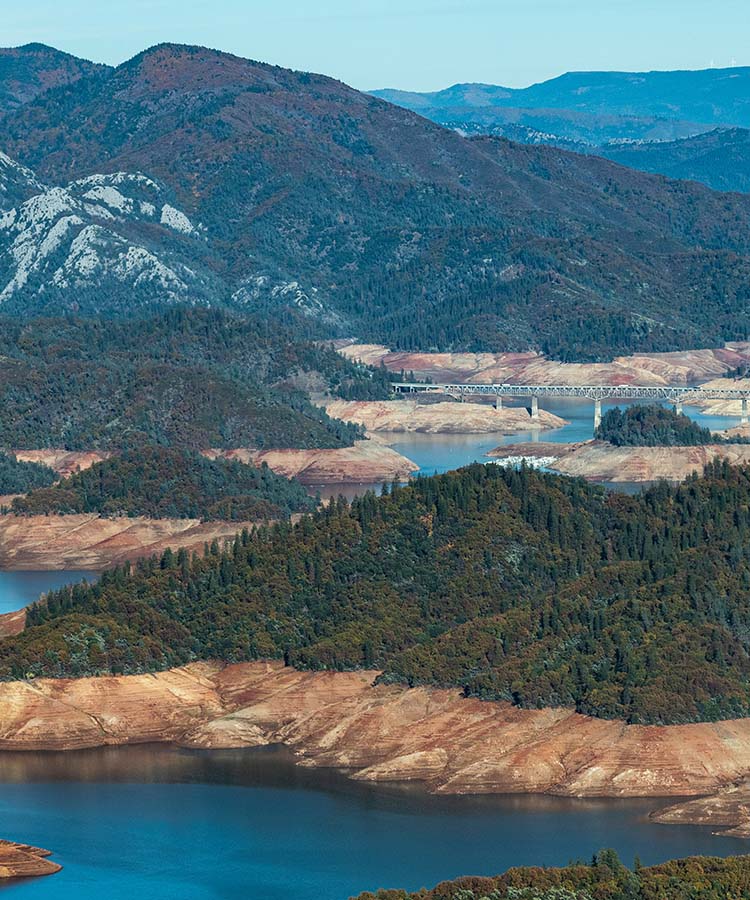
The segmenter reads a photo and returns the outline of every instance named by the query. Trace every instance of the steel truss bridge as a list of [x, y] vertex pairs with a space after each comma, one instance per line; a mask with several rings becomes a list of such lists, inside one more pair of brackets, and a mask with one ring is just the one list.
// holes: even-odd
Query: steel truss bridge
[[503, 397], [531, 398], [531, 419], [539, 419], [539, 398], [554, 397], [585, 398], [594, 401], [594, 426], [598, 426], [601, 419], [601, 404], [603, 400], [651, 400], [671, 403], [677, 412], [681, 412], [683, 405], [695, 404], [708, 400], [741, 400], [741, 420], [743, 424], [748, 422], [748, 401], [750, 397], [750, 390], [734, 388], [710, 389], [694, 387], [612, 385], [590, 385], [586, 386], [554, 385], [476, 384], [392, 383], [392, 390], [399, 394], [421, 394], [436, 393], [450, 396], [462, 401], [469, 397], [482, 396], [492, 398], [495, 408], [501, 408]]

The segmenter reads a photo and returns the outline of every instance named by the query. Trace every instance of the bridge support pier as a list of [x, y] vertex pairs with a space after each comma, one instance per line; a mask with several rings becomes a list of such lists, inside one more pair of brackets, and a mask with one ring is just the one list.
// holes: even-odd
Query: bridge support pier
[[674, 406], [674, 411], [677, 415], [681, 415], [683, 412], [683, 406], [681, 402], [679, 401], [675, 401]]
[[743, 397], [741, 401], [741, 424], [748, 424], [748, 401], [747, 397]]
[[594, 430], [598, 429], [601, 423], [602, 415], [602, 408], [600, 399], [594, 399]]
[[501, 395], [495, 395], [494, 404], [494, 408], [497, 410], [501, 410], [503, 407], [503, 399]]
[[538, 398], [535, 394], [531, 398], [531, 416], [532, 420], [539, 420], [539, 415]]

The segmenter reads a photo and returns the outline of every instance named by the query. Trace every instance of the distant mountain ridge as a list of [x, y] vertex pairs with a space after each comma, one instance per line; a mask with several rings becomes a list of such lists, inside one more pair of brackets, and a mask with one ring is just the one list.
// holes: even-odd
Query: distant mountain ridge
[[507, 107], [519, 109], [569, 110], [594, 115], [659, 118], [712, 125], [730, 125], [750, 128], [750, 66], [723, 69], [642, 72], [573, 72], [521, 89], [481, 84], [458, 84], [441, 91], [422, 93], [388, 89], [372, 91], [373, 95], [432, 117], [440, 110], [461, 108], [472, 109]]
[[[178, 262], [196, 275], [184, 294], [187, 302], [227, 303], [272, 317], [289, 306], [304, 311], [327, 334], [348, 334], [406, 349], [541, 349], [563, 358], [595, 358], [630, 351], [713, 345], [750, 334], [750, 198], [730, 197], [546, 146], [524, 146], [496, 138], [470, 139], [324, 76], [288, 70], [201, 48], [167, 44], [148, 49], [124, 64], [47, 90], [4, 117], [2, 150], [45, 184], [70, 185], [89, 177], [142, 173], [165, 190], [169, 205], [183, 214], [200, 235], [177, 234], [159, 221], [117, 221], [108, 225], [173, 269]], [[19, 290], [13, 303], [38, 309], [38, 297]], [[119, 290], [110, 299], [115, 313], [129, 309]], [[7, 265], [3, 243], [0, 235], [0, 265]]]

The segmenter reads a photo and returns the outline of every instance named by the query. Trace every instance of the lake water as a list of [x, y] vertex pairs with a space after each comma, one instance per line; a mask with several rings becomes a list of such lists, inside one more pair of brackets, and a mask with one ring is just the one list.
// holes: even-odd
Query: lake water
[[[553, 398], [542, 402], [542, 408], [564, 419], [568, 424], [560, 428], [551, 430], [534, 430], [510, 435], [500, 434], [484, 434], [462, 435], [413, 433], [393, 436], [388, 445], [420, 466], [420, 474], [427, 475], [442, 473], [477, 461], [488, 462], [487, 454], [496, 447], [536, 441], [560, 443], [571, 443], [593, 439], [593, 403], [589, 400], [573, 398]], [[707, 416], [695, 408], [685, 407], [684, 412], [701, 425], [718, 431], [739, 425], [739, 417]], [[370, 489], [380, 490], [380, 485], [347, 485], [320, 485], [312, 489], [318, 491], [323, 499], [341, 494], [350, 499]], [[624, 407], [630, 405], [627, 401], [602, 402], [603, 412], [616, 406]], [[524, 406], [522, 401], [512, 401], [505, 406]], [[619, 483], [618, 490], [629, 489]], [[639, 486], [633, 486], [631, 490], [641, 490]]]
[[659, 804], [653, 801], [581, 800], [541, 797], [468, 798], [431, 797], [418, 792], [360, 785], [332, 772], [296, 768], [286, 750], [261, 750], [198, 752], [150, 746], [55, 754], [3, 754], [0, 758], [0, 813], [3, 834], [51, 848], [64, 871], [53, 876], [3, 888], [10, 900], [152, 900], [343, 900], [361, 891], [387, 886], [414, 889], [464, 874], [494, 874], [518, 864], [563, 865], [575, 858], [589, 859], [596, 850], [613, 846], [629, 864], [637, 854], [645, 864], [692, 854], [730, 855], [749, 851], [746, 841], [712, 836], [706, 828], [650, 824], [646, 815]]
[[58, 588], [64, 585], [79, 582], [85, 580], [91, 582], [96, 581], [99, 576], [93, 572], [78, 570], [66, 570], [64, 571], [24, 571], [14, 572], [0, 571], [0, 614], [15, 611], [38, 599], [42, 593]]

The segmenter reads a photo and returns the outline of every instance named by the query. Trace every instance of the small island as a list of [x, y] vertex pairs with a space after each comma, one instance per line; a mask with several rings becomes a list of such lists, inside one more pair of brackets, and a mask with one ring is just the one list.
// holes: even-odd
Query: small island
[[0, 839], [0, 880], [37, 877], [53, 874], [60, 871], [62, 867], [58, 864], [48, 859], [52, 851], [7, 840]]

